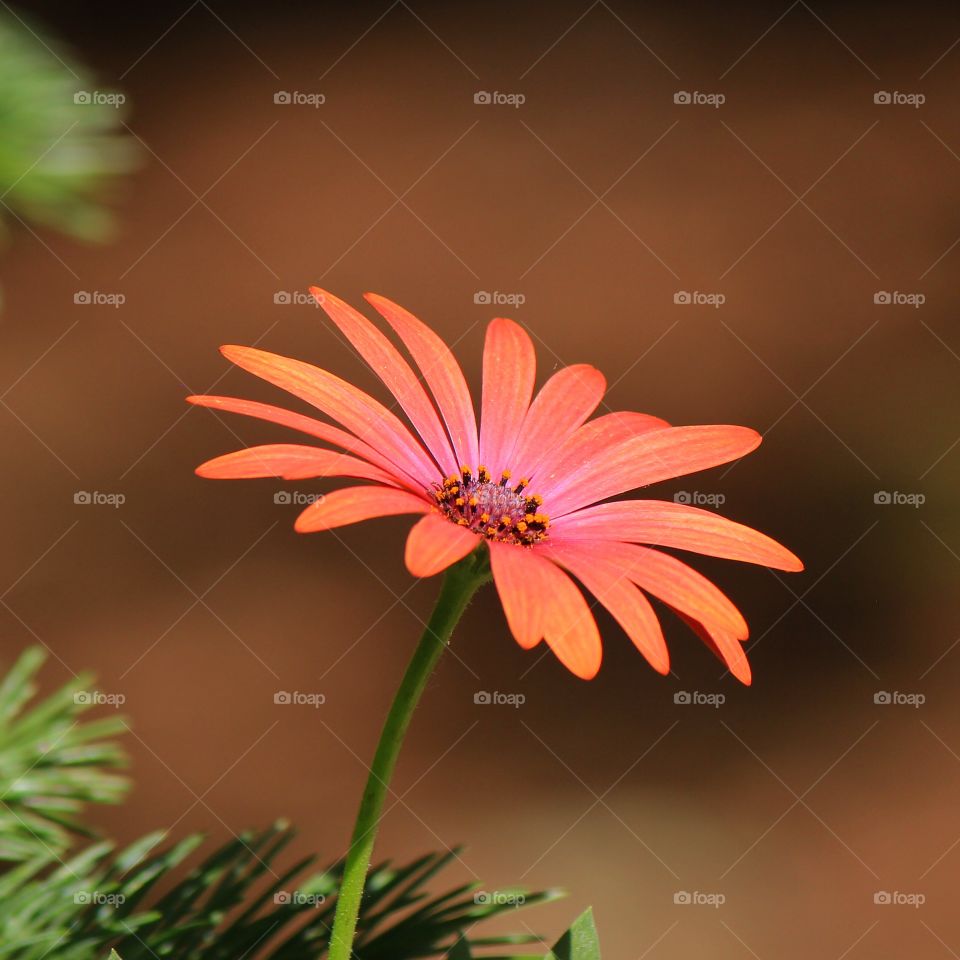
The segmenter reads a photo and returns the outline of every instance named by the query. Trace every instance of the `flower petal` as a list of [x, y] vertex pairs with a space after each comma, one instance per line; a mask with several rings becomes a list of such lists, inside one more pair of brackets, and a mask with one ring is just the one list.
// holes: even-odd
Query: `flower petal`
[[713, 627], [709, 628], [697, 621], [675, 610], [678, 615], [700, 638], [706, 645], [727, 667], [734, 676], [744, 684], [748, 686], [752, 683], [752, 673], [749, 663], [740, 643], [732, 633]]
[[542, 639], [544, 632], [545, 599], [548, 595], [548, 587], [544, 580], [543, 565], [550, 563], [536, 555], [536, 551], [511, 544], [489, 541], [491, 567], [495, 583], [510, 630], [520, 646], [526, 649], [532, 648]]
[[468, 388], [461, 369], [451, 351], [437, 334], [406, 310], [384, 297], [370, 293], [363, 295], [390, 324], [412, 355], [433, 395], [450, 435], [460, 465], [478, 466], [478, 442], [475, 412]]
[[546, 565], [541, 568], [544, 589], [537, 598], [544, 606], [544, 639], [564, 666], [578, 677], [587, 680], [592, 679], [599, 670], [602, 658], [602, 645], [596, 622], [580, 589], [560, 567], [550, 561], [540, 557], [534, 558]]
[[786, 571], [801, 571], [804, 565], [792, 552], [764, 534], [709, 511], [678, 503], [653, 500], [630, 500], [604, 503], [585, 508], [552, 521], [550, 531], [552, 539], [565, 541], [600, 540], [635, 542], [693, 551], [701, 554], [754, 563]]
[[621, 568], [601, 557], [594, 551], [580, 549], [580, 544], [561, 544], [552, 542], [541, 548], [543, 553], [570, 571], [610, 612], [653, 668], [662, 674], [669, 673], [669, 654], [657, 615], [640, 589], [624, 575]]
[[418, 521], [411, 530], [406, 543], [405, 562], [410, 573], [417, 577], [433, 576], [469, 554], [480, 542], [480, 536], [442, 517], [437, 512], [431, 512]]
[[598, 452], [593, 459], [561, 478], [551, 490], [550, 503], [545, 508], [553, 519], [586, 505], [600, 501], [635, 488], [716, 466], [741, 457], [755, 449], [761, 441], [761, 435], [750, 428], [725, 425], [674, 427], [655, 430], [643, 435], [615, 443], [607, 450]]
[[557, 449], [580, 427], [595, 410], [606, 390], [606, 379], [600, 371], [586, 364], [567, 366], [553, 374], [541, 388], [534, 399], [521, 426], [519, 437], [511, 458], [516, 478], [531, 476], [544, 458]]
[[308, 402], [339, 422], [365, 442], [383, 452], [412, 486], [414, 480], [423, 488], [428, 488], [438, 478], [438, 470], [401, 421], [373, 398], [329, 372], [298, 360], [283, 357], [253, 348], [237, 346], [225, 346], [220, 349], [227, 358], [242, 368]]
[[[562, 444], [554, 450], [547, 452], [539, 466], [533, 473], [531, 488], [546, 497], [554, 491], [565, 488], [571, 477], [586, 469], [623, 443], [670, 427], [667, 422], [653, 416], [627, 411], [619, 411], [604, 415], [586, 423], [578, 429]], [[555, 513], [553, 499], [546, 507], [552, 517]]]
[[235, 479], [277, 477], [290, 480], [342, 476], [374, 480], [386, 484], [393, 484], [393, 478], [375, 466], [342, 452], [295, 444], [273, 444], [250, 447], [214, 458], [195, 468], [198, 476], [213, 479]]
[[348, 525], [370, 519], [395, 515], [415, 513], [426, 513], [432, 506], [423, 498], [406, 491], [388, 487], [374, 486], [355, 486], [334, 491], [308, 506], [296, 519], [295, 528], [300, 533], [315, 532]]
[[598, 562], [610, 564], [620, 570], [620, 576], [628, 578], [644, 590], [684, 613], [711, 627], [716, 627], [730, 631], [739, 639], [747, 639], [748, 627], [740, 612], [726, 596], [710, 581], [678, 559], [662, 552], [634, 544], [599, 542], [577, 544], [577, 549]]
[[346, 303], [328, 292], [314, 286], [310, 288], [310, 292], [343, 334], [389, 389], [399, 403], [445, 475], [458, 472], [459, 467], [447, 436], [433, 405], [416, 375], [397, 349], [368, 319]]
[[536, 368], [535, 350], [529, 335], [517, 324], [509, 319], [496, 318], [487, 327], [483, 359], [483, 380], [479, 448], [479, 464], [485, 465], [494, 479], [499, 479], [502, 470], [511, 469], [511, 457], [533, 394]]
[[[304, 415], [259, 402], [227, 397], [209, 395], [203, 396], [194, 395], [186, 398], [189, 403], [215, 410], [241, 414], [288, 427], [338, 446], [390, 472], [395, 469], [392, 462], [352, 434], [337, 427]], [[398, 484], [406, 484], [400, 476], [394, 478]]]

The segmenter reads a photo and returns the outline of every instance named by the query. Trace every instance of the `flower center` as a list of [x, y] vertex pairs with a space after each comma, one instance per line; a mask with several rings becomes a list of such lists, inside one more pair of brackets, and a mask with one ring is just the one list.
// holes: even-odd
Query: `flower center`
[[504, 470], [498, 483], [493, 482], [485, 466], [478, 466], [475, 476], [470, 467], [463, 466], [460, 475], [453, 474], [434, 486], [434, 495], [438, 508], [450, 520], [492, 540], [528, 545], [546, 539], [549, 517], [540, 511], [542, 496], [524, 493], [529, 480], [521, 478], [512, 488], [509, 484], [511, 473]]

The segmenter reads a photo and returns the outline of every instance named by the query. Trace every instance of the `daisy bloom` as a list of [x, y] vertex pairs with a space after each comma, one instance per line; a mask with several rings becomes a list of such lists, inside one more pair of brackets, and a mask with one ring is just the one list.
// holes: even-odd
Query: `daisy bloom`
[[321, 420], [266, 404], [220, 396], [192, 396], [190, 403], [277, 423], [326, 444], [282, 443], [251, 447], [210, 460], [196, 470], [202, 478], [280, 477], [290, 480], [341, 477], [366, 481], [330, 492], [300, 513], [294, 528], [306, 534], [391, 515], [419, 515], [408, 536], [404, 560], [412, 575], [425, 578], [445, 570], [485, 544], [493, 577], [511, 632], [521, 646], [530, 649], [543, 640], [575, 676], [592, 679], [601, 665], [601, 638], [584, 589], [609, 611], [650, 664], [663, 675], [669, 671], [669, 655], [649, 594], [676, 612], [744, 684], [752, 677], [742, 647], [749, 630], [739, 610], [714, 584], [662, 547], [759, 564], [787, 571], [801, 571], [801, 561], [786, 548], [756, 530], [687, 504], [651, 499], [610, 499], [646, 486], [730, 462], [756, 449], [762, 437], [750, 428], [728, 425], [674, 426], [655, 416], [631, 412], [595, 413], [606, 389], [605, 376], [588, 364], [571, 365], [552, 374], [535, 394], [535, 347], [526, 332], [511, 319], [493, 319], [486, 330], [479, 425], [463, 371], [440, 337], [405, 309], [378, 295], [365, 295], [412, 358], [412, 364], [379, 326], [344, 302], [319, 288], [310, 288], [320, 306], [394, 396], [393, 410], [334, 374], [306, 363], [248, 347], [224, 346], [221, 351], [233, 363], [307, 402], [329, 419]]

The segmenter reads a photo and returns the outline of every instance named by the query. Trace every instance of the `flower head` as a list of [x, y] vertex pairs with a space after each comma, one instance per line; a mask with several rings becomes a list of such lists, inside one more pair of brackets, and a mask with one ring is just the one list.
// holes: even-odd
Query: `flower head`
[[603, 374], [587, 364], [571, 365], [554, 373], [534, 396], [535, 350], [527, 333], [510, 319], [494, 319], [486, 329], [480, 427], [465, 378], [451, 351], [431, 329], [401, 307], [378, 295], [366, 296], [410, 353], [420, 376], [385, 333], [363, 315], [326, 291], [310, 289], [329, 317], [389, 389], [409, 424], [369, 395], [317, 366], [251, 348], [225, 345], [221, 350], [230, 361], [314, 406], [334, 424], [262, 403], [217, 396], [190, 396], [193, 404], [255, 417], [289, 427], [328, 445], [272, 444], [240, 450], [203, 463], [196, 473], [211, 478], [281, 477], [287, 479], [350, 477], [370, 482], [338, 489], [306, 508], [294, 524], [299, 532], [315, 532], [388, 515], [421, 514], [408, 536], [405, 558], [410, 573], [423, 578], [440, 572], [486, 543], [494, 580], [513, 636], [526, 649], [545, 640], [564, 665], [581, 678], [592, 678], [603, 656], [598, 628], [578, 581], [611, 613], [656, 671], [668, 673], [669, 657], [659, 621], [646, 595], [654, 596], [678, 613], [743, 683], [750, 683], [750, 670], [741, 646], [749, 631], [741, 613], [718, 588], [679, 559], [655, 547], [665, 547], [796, 571], [803, 567], [796, 555], [760, 532], [690, 505], [656, 500], [610, 500], [628, 491], [729, 462], [756, 449], [762, 437], [751, 428], [723, 425], [675, 427], [654, 416], [628, 412], [607, 413], [591, 420], [607, 386]]

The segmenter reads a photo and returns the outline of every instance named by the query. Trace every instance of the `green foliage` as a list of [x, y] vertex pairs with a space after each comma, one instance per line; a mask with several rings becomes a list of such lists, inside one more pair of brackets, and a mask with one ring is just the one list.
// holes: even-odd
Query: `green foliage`
[[[275, 869], [277, 857], [294, 835], [284, 823], [257, 834], [245, 834], [220, 846], [170, 887], [170, 878], [203, 840], [195, 835], [166, 847], [160, 834], [151, 835], [114, 855], [107, 844], [97, 844], [59, 864], [50, 857], [19, 865], [0, 878], [0, 959], [12, 960], [98, 960], [111, 947], [125, 960], [149, 960], [168, 957], [178, 960], [234, 960], [240, 956], [279, 960], [310, 960], [324, 955], [335, 909], [342, 863], [311, 873], [314, 857], [307, 858], [282, 871]], [[462, 929], [517, 908], [503, 899], [476, 903], [473, 885], [464, 885], [437, 896], [427, 892], [426, 884], [455, 858], [456, 852], [428, 855], [398, 868], [386, 863], [372, 870], [367, 880], [355, 954], [363, 960], [407, 960], [438, 955]], [[508, 946], [533, 941], [527, 935], [503, 935], [472, 941], [482, 946]], [[554, 898], [555, 892], [527, 895], [528, 906]], [[163, 881], [168, 890], [155, 896], [155, 887]]]
[[446, 960], [471, 960], [472, 956], [469, 943], [464, 936], [459, 936], [453, 947], [446, 956]]
[[[514, 957], [509, 960], [601, 960], [598, 937], [593, 918], [592, 909], [588, 908], [563, 935], [546, 957]], [[445, 960], [471, 960], [474, 956], [471, 950], [469, 941], [462, 935], [447, 954]]]
[[77, 818], [86, 803], [118, 803], [127, 789], [126, 777], [110, 771], [125, 765], [123, 753], [110, 739], [125, 729], [118, 716], [83, 722], [80, 717], [91, 707], [92, 678], [82, 675], [43, 701], [27, 708], [36, 691], [34, 678], [46, 655], [38, 648], [27, 649], [0, 684], [0, 861], [35, 861], [38, 857], [59, 855], [70, 845], [72, 833], [90, 834]]
[[104, 240], [111, 232], [112, 218], [101, 202], [105, 186], [116, 175], [132, 168], [135, 157], [130, 140], [120, 135], [121, 113], [114, 94], [99, 90], [88, 72], [35, 24], [28, 24], [5, 3], [0, 10], [0, 194], [3, 214], [55, 228], [84, 240]]
[[[81, 720], [93, 701], [90, 677], [80, 677], [34, 706], [35, 676], [45, 657], [40, 649], [27, 649], [0, 684], [0, 852], [0, 960], [239, 960], [313, 960], [325, 956], [342, 874], [342, 861], [318, 870], [313, 856], [283, 867], [279, 860], [294, 834], [285, 823], [235, 837], [198, 859], [202, 836], [167, 842], [164, 833], [151, 833], [121, 851], [106, 841], [71, 850], [79, 834], [88, 833], [77, 819], [86, 802], [118, 802], [127, 786], [124, 777], [108, 771], [123, 764], [123, 754], [108, 738], [125, 729], [121, 719]], [[539, 941], [527, 934], [476, 936], [474, 928], [486, 921], [557, 897], [559, 892], [526, 893], [519, 889], [480, 893], [478, 884], [462, 884], [437, 895], [429, 890], [437, 875], [459, 857], [457, 850], [427, 855], [398, 867], [386, 862], [372, 869], [366, 881], [355, 949], [357, 960], [408, 960], [430, 957], [538, 960], [512, 948]], [[544, 960], [598, 960], [599, 952], [591, 913], [584, 914]]]
[[555, 945], [546, 960], [600, 960], [601, 956], [598, 937], [591, 909], [587, 909], [574, 923]]

